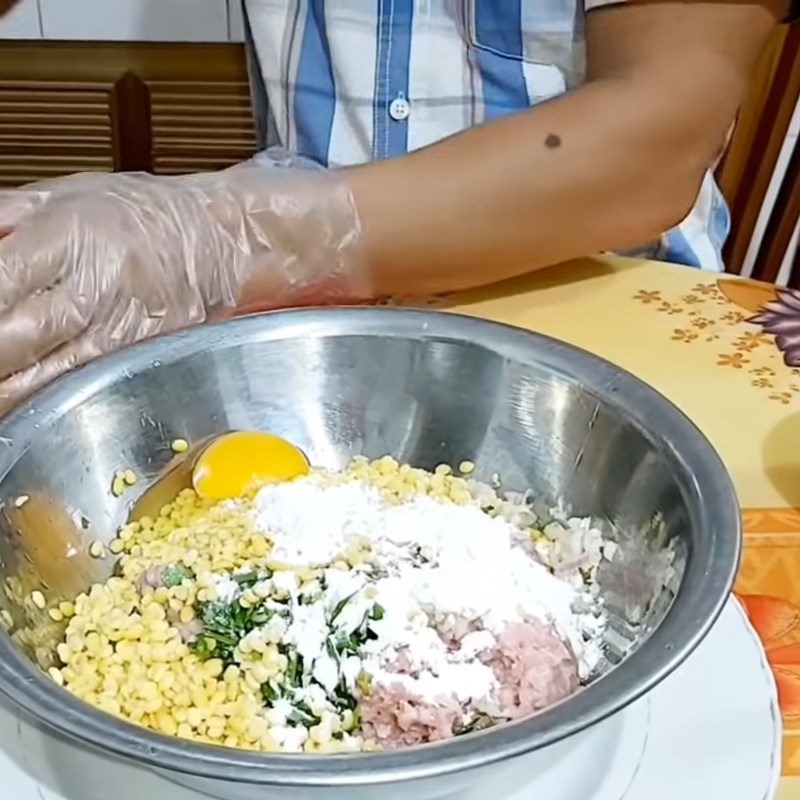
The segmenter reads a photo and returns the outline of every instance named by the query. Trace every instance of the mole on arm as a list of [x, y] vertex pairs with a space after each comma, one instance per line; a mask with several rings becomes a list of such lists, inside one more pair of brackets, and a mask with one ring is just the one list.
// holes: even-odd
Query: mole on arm
[[545, 146], [549, 149], [555, 149], [561, 146], [562, 139], [557, 134], [549, 133], [545, 139]]

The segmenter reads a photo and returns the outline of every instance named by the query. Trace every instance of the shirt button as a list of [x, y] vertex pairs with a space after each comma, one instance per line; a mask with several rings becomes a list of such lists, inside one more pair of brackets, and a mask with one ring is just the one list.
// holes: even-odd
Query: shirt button
[[389, 107], [389, 114], [394, 121], [404, 121], [410, 116], [410, 104], [402, 94], [399, 95], [392, 101]]

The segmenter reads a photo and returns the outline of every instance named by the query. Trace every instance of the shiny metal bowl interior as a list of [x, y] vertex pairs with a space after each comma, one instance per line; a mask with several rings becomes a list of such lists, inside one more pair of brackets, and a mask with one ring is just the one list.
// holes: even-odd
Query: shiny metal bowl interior
[[[668, 675], [693, 649], [709, 629], [729, 594], [740, 553], [739, 515], [730, 480], [712, 447], [684, 416], [651, 388], [607, 362], [547, 338], [497, 324], [447, 314], [384, 309], [332, 309], [274, 313], [196, 329], [136, 346], [65, 377], [0, 423], [0, 570], [4, 588], [0, 605], [15, 620], [11, 637], [0, 633], [0, 691], [25, 711], [60, 732], [85, 743], [162, 768], [192, 775], [276, 785], [341, 786], [420, 778], [494, 762], [562, 740], [619, 710]], [[110, 564], [87, 557], [90, 541], [111, 538], [139, 491], [170, 461], [173, 438], [195, 440], [226, 429], [269, 429], [299, 444], [317, 465], [340, 467], [354, 454], [384, 455], [422, 467], [471, 459], [483, 481], [498, 473], [506, 490], [532, 490], [545, 507], [564, 499], [576, 514], [596, 516], [620, 545], [620, 556], [600, 569], [600, 584], [614, 621], [606, 642], [612, 665], [628, 647], [630, 654], [578, 695], [535, 718], [438, 745], [390, 753], [328, 758], [261, 755], [176, 741], [121, 722], [71, 697], [42, 674], [60, 627], [30, 601], [30, 592], [38, 588], [51, 600], [68, 597], [110, 574]], [[141, 476], [139, 485], [119, 499], [109, 493], [112, 473], [130, 467]], [[15, 498], [30, 498], [18, 509]]]

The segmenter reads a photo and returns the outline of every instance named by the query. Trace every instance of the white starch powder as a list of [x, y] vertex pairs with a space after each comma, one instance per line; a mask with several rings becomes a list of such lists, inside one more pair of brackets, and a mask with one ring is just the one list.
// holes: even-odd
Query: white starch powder
[[[367, 564], [352, 571], [326, 570], [326, 589], [318, 603], [294, 607], [295, 620], [286, 637], [314, 666], [314, 677], [328, 689], [338, 680], [335, 663], [325, 654], [326, 614], [346, 599], [336, 624], [343, 630], [354, 630], [376, 601], [386, 611], [382, 619], [371, 624], [378, 638], [368, 643], [363, 657], [343, 666], [347, 683], [352, 685], [363, 666], [375, 680], [399, 683], [418, 696], [435, 701], [455, 695], [462, 702], [484, 700], [489, 703], [497, 683], [492, 670], [477, 660], [478, 655], [494, 646], [495, 638], [507, 625], [534, 619], [553, 627], [574, 651], [582, 678], [590, 674], [601, 656], [594, 639], [604, 623], [587, 591], [555, 576], [535, 556], [527, 532], [503, 519], [489, 516], [476, 504], [458, 505], [422, 495], [402, 504], [387, 504], [376, 487], [356, 480], [330, 485], [313, 476], [290, 483], [270, 485], [259, 491], [255, 503], [255, 526], [273, 541], [272, 558], [291, 567], [324, 566], [336, 561], [357, 543], [368, 546]], [[460, 651], [449, 651], [439, 632], [454, 620], [478, 629], [464, 638]], [[278, 573], [273, 578], [294, 596], [298, 587], [293, 575]], [[397, 658], [408, 660], [412, 674], [398, 674]]]

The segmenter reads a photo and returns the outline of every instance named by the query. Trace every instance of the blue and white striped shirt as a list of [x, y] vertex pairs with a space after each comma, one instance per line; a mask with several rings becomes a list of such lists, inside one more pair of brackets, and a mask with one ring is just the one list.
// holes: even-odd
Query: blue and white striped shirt
[[[580, 85], [585, 75], [584, 19], [587, 11], [610, 0], [244, 0], [251, 61], [254, 106], [262, 146], [280, 145], [332, 168], [401, 155], [483, 122], [530, 107]], [[686, 220], [655, 243], [644, 245], [637, 254], [721, 271], [721, 250], [731, 221], [724, 199], [709, 172], [704, 182], [696, 205]]]

